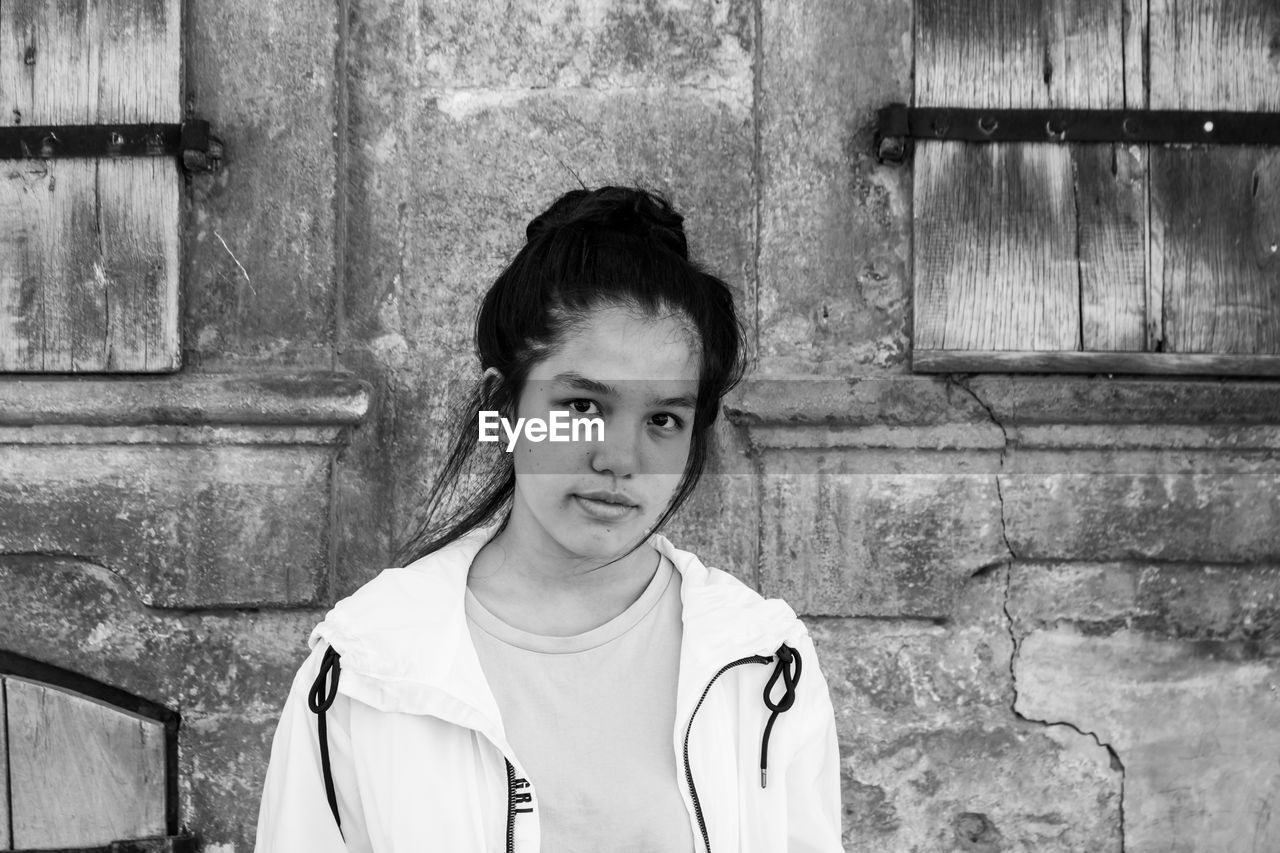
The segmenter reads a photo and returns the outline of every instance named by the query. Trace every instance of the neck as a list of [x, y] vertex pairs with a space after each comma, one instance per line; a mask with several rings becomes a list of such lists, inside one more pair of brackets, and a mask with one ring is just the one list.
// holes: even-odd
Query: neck
[[486, 609], [515, 628], [551, 636], [568, 636], [591, 630], [617, 616], [641, 595], [659, 565], [659, 555], [645, 544], [613, 559], [591, 559], [563, 553], [552, 544], [526, 541], [510, 524], [479, 551], [468, 574], [468, 587]]

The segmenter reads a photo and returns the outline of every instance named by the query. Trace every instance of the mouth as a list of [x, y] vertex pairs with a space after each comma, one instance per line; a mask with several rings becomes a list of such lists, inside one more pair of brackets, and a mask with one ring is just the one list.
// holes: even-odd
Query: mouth
[[584, 493], [577, 493], [572, 496], [577, 505], [588, 515], [601, 520], [616, 521], [640, 508], [623, 494], [603, 491], [593, 491]]

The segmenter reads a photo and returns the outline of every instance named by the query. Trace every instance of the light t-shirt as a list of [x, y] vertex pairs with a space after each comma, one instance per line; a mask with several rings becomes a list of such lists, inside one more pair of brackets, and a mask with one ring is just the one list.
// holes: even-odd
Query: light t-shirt
[[542, 636], [513, 628], [485, 609], [468, 589], [465, 611], [483, 670], [495, 695], [508, 738], [536, 792], [544, 853], [690, 853], [695, 849], [689, 817], [680, 794], [680, 778], [672, 743], [681, 633], [680, 575], [664, 556], [653, 578], [637, 600], [614, 619], [583, 634], [565, 637]]

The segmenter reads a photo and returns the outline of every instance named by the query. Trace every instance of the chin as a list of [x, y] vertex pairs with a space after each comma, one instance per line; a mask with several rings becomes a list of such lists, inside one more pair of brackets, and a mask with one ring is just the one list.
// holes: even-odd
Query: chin
[[585, 558], [600, 559], [611, 559], [621, 556], [632, 549], [644, 540], [652, 520], [646, 520], [644, 524], [634, 523], [613, 527], [605, 527], [577, 522], [576, 529], [560, 539], [562, 547]]

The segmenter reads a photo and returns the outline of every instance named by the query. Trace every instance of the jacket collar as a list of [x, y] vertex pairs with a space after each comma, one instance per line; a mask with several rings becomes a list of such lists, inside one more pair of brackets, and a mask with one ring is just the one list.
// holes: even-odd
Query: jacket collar
[[[484, 677], [467, 626], [463, 604], [469, 567], [481, 547], [497, 532], [496, 524], [477, 530], [403, 568], [389, 569], [334, 607], [312, 633], [309, 643], [329, 642], [342, 656], [340, 691], [382, 710], [432, 714], [483, 732], [502, 748], [506, 743], [496, 702]], [[675, 548], [664, 536], [655, 533], [647, 543], [670, 559], [681, 575], [683, 632], [678, 703], [683, 708], [689, 695], [698, 692], [718, 669], [732, 660], [751, 655], [772, 655], [783, 641], [794, 645], [805, 630], [790, 607], [779, 599], [766, 600], [728, 573], [706, 567], [691, 553]]]

